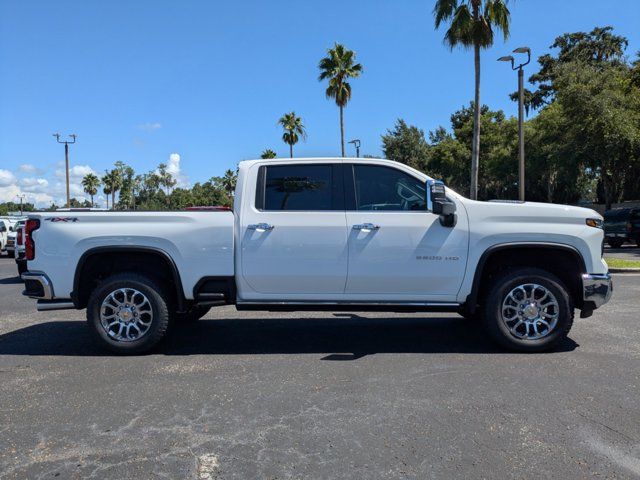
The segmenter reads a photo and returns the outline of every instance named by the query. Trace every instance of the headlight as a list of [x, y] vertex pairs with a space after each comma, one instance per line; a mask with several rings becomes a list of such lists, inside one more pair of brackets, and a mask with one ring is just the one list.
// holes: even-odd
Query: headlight
[[586, 225], [591, 227], [603, 229], [603, 220], [595, 218], [587, 218], [586, 221]]

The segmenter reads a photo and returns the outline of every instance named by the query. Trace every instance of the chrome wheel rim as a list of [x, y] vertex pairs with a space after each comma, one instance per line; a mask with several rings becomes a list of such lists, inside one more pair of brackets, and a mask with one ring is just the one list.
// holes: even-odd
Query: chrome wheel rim
[[506, 296], [502, 304], [501, 317], [503, 322], [514, 337], [526, 340], [536, 340], [544, 337], [553, 332], [557, 324], [559, 316], [559, 305], [557, 299], [550, 290], [540, 284], [529, 283], [520, 285], [512, 289]]
[[103, 300], [100, 310], [100, 319], [101, 325], [104, 330], [111, 339], [122, 342], [131, 342], [139, 339], [144, 336], [148, 332], [153, 320], [153, 310], [147, 297], [141, 291], [131, 288], [122, 288], [113, 291]]

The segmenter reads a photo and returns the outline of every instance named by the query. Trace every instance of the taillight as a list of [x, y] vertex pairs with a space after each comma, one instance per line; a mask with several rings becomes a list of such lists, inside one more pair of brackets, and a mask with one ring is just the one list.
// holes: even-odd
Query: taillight
[[25, 228], [25, 256], [26, 260], [33, 260], [35, 257], [35, 244], [32, 236], [32, 232], [36, 230], [40, 227], [40, 221], [36, 219], [30, 219], [26, 221]]
[[23, 239], [23, 232], [22, 228], [19, 228], [17, 233], [16, 240], [16, 244], [18, 245], [22, 245]]
[[633, 227], [631, 222], [627, 222], [626, 226], [626, 230], [629, 234], [630, 232], [631, 234]]

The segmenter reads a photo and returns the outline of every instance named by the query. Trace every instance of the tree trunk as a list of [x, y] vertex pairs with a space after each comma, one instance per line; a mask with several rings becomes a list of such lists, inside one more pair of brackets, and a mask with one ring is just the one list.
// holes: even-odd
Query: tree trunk
[[109, 208], [109, 196], [107, 193], [106, 198], [106, 205], [107, 203], [106, 207], [108, 211]]
[[[611, 210], [613, 201], [612, 196], [612, 189], [607, 174], [603, 172], [602, 178], [603, 188], [605, 200], [605, 210]], [[605, 169], [602, 170], [605, 171]]]
[[115, 190], [113, 190], [111, 196], [112, 194], [112, 209], [116, 210], [115, 209]]
[[293, 144], [289, 144], [290, 150], [290, 158], [293, 158]]
[[94, 199], [93, 195], [90, 195], [91, 199], [91, 206], [93, 209], [94, 205], [94, 202], [93, 197]]
[[341, 144], [341, 151], [342, 157], [345, 157], [345, 150], [344, 133], [344, 129], [343, 110], [343, 106], [341, 105], [339, 106], [340, 114], [340, 124]]
[[478, 185], [479, 154], [480, 152], [480, 113], [481, 109], [480, 98], [480, 46], [476, 44], [474, 48], [475, 84], [474, 111], [473, 137], [472, 144], [471, 176], [470, 198], [477, 201]]

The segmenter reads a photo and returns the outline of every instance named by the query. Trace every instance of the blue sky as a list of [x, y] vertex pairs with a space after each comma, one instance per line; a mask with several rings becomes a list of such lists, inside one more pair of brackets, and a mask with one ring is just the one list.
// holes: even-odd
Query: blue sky
[[[473, 53], [461, 50], [450, 51], [442, 42], [443, 31], [434, 31], [432, 12], [434, 0], [359, 1], [347, 0], [301, 1], [111, 0], [0, 0], [0, 202], [22, 193], [42, 205], [63, 199], [63, 146], [54, 144], [53, 132], [78, 134], [78, 143], [71, 148], [73, 191], [80, 198], [79, 178], [88, 171], [102, 172], [120, 159], [142, 173], [168, 161], [184, 184], [205, 180], [235, 166], [239, 160], [258, 157], [263, 148], [271, 148], [284, 157], [289, 153], [276, 123], [281, 114], [294, 109], [307, 124], [308, 140], [295, 146], [296, 156], [339, 156], [338, 109], [324, 97], [324, 85], [317, 81], [317, 62], [336, 40], [355, 50], [366, 72], [352, 83], [354, 96], [345, 113], [347, 137], [362, 139], [362, 153], [380, 155], [380, 136], [400, 117], [426, 131], [448, 124], [450, 114], [473, 98]], [[545, 52], [558, 34], [609, 25], [630, 39], [629, 55], [640, 50], [640, 1], [636, 0], [512, 0], [509, 4], [512, 15], [511, 38], [482, 53], [482, 102], [509, 115], [516, 114], [516, 106], [506, 96], [516, 88], [516, 75], [495, 58], [525, 44], [531, 47], [535, 58]]]

